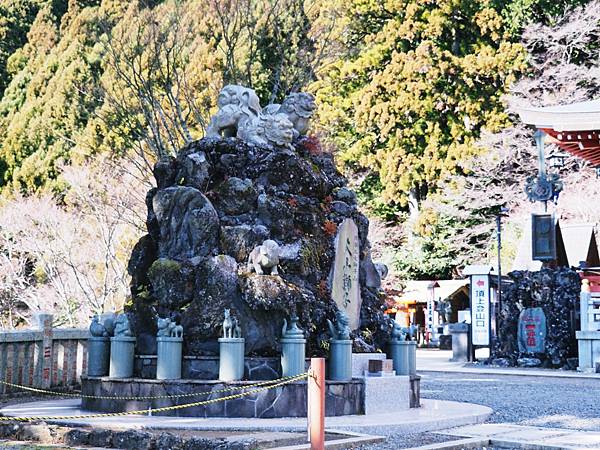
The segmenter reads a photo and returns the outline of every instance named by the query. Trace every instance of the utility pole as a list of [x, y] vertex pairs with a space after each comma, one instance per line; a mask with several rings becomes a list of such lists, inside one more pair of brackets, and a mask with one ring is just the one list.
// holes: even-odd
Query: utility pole
[[[503, 216], [506, 217], [508, 212], [507, 208], [501, 207], [500, 210], [496, 216], [496, 226], [497, 248], [497, 308], [495, 312], [495, 323], [494, 342], [494, 346], [497, 339], [499, 330], [499, 323], [498, 318], [500, 314], [501, 310], [502, 303], [502, 279], [501, 256], [501, 248], [502, 244], [501, 239], [501, 224], [502, 226], [501, 219]], [[490, 358], [492, 353], [490, 352]]]

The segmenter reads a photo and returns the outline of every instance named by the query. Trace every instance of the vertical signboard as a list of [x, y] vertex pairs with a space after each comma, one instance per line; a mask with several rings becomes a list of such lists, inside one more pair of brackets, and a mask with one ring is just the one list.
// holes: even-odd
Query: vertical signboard
[[433, 295], [429, 295], [427, 302], [427, 309], [426, 326], [427, 330], [429, 333], [433, 333], [434, 329], [434, 313], [435, 303], [433, 297]]
[[551, 214], [532, 214], [532, 259], [542, 261], [552, 261], [556, 259], [556, 224], [554, 216]]
[[486, 346], [490, 345], [490, 294], [489, 275], [471, 275], [471, 282], [472, 338], [472, 345]]

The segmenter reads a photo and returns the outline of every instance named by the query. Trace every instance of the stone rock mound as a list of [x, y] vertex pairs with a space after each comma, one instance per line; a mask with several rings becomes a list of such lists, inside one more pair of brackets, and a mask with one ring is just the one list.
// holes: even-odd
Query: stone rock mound
[[[169, 316], [184, 325], [184, 354], [208, 355], [217, 353], [224, 308], [229, 308], [240, 321], [248, 355], [277, 355], [283, 319], [295, 309], [300, 317], [300, 326], [309, 333], [309, 354], [323, 354], [327, 340], [326, 319], [334, 319], [336, 306], [331, 297], [332, 270], [335, 254], [334, 244], [337, 226], [347, 218], [352, 218], [358, 227], [360, 258], [360, 280], [362, 305], [359, 329], [355, 330], [356, 349], [371, 351], [382, 348], [391, 328], [383, 312], [383, 300], [378, 273], [371, 260], [367, 237], [368, 219], [357, 210], [356, 196], [345, 187], [346, 181], [336, 170], [331, 155], [321, 152], [313, 139], [302, 137], [294, 143], [294, 151], [250, 144], [235, 138], [204, 138], [183, 148], [176, 157], [159, 161], [154, 170], [157, 186], [147, 194], [147, 234], [136, 244], [129, 263], [132, 300], [126, 309], [138, 341], [137, 354], [155, 353], [156, 318]], [[251, 251], [267, 239], [276, 241], [280, 249], [279, 275], [260, 275], [247, 272], [247, 259]]]

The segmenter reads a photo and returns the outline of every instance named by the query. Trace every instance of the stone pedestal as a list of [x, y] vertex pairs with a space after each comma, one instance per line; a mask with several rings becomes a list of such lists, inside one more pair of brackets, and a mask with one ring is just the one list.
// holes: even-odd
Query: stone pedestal
[[386, 354], [382, 353], [352, 353], [352, 377], [354, 378], [363, 377], [368, 370], [369, 361], [378, 359], [381, 360], [386, 360]]
[[408, 374], [412, 376], [417, 374], [416, 373], [416, 351], [417, 345], [416, 341], [409, 341], [408, 358], [408, 364], [409, 372]]
[[579, 364], [577, 370], [583, 372], [596, 372], [596, 366], [600, 361], [600, 330], [597, 331], [589, 330], [587, 331], [577, 331], [576, 336], [578, 344], [578, 348]]
[[373, 377], [367, 376], [364, 378], [365, 388], [365, 415], [371, 414], [392, 413], [406, 410], [420, 406], [420, 389], [419, 387], [420, 377], [416, 376]]
[[220, 351], [219, 354], [219, 381], [229, 381], [242, 380], [244, 373], [244, 362], [245, 342], [245, 338], [219, 338]]
[[157, 339], [157, 365], [156, 378], [160, 380], [169, 379], [181, 379], [182, 361], [182, 355], [183, 337], [177, 337], [159, 336]]
[[390, 357], [393, 361], [393, 368], [397, 376], [398, 375], [409, 375], [411, 367], [410, 354], [412, 350], [416, 350], [416, 342], [408, 341], [390, 341]]
[[452, 349], [453, 355], [450, 361], [453, 362], [468, 362], [470, 359], [469, 330], [469, 324], [463, 323], [456, 323], [454, 324], [449, 324], [449, 331], [452, 336]]
[[111, 343], [110, 356], [110, 365], [109, 376], [112, 378], [129, 378], [133, 376], [134, 351], [136, 339], [135, 337], [118, 336], [110, 338]]
[[332, 340], [330, 342], [329, 372], [328, 379], [339, 381], [348, 381], [352, 379], [352, 340]]
[[306, 339], [290, 338], [282, 338], [281, 342], [282, 346], [281, 364], [283, 377], [293, 376], [301, 374], [305, 372], [305, 351]]
[[88, 376], [96, 377], [100, 377], [108, 375], [110, 362], [110, 350], [111, 346], [109, 337], [100, 337], [90, 336], [88, 339], [88, 343], [87, 347], [88, 355], [87, 372]]

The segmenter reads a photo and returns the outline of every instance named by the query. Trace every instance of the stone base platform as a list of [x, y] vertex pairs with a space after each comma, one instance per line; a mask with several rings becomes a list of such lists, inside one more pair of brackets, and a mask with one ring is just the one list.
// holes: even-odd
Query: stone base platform
[[[228, 396], [241, 391], [214, 392], [233, 387], [252, 385], [256, 381], [246, 381], [224, 382], [212, 380], [153, 380], [136, 378], [126, 379], [113, 379], [105, 377], [82, 377], [82, 393], [89, 396], [126, 397], [151, 397], [206, 392], [210, 394], [178, 398], [168, 398], [148, 400], [130, 400], [82, 398], [82, 409], [98, 412], [117, 412], [154, 409], [168, 406], [179, 405]], [[183, 417], [239, 417], [254, 418], [307, 417], [307, 381], [300, 381], [262, 391], [236, 399], [216, 402], [208, 405], [195, 406], [157, 413], [152, 415]], [[326, 416], [360, 415], [365, 413], [365, 384], [363, 379], [354, 379], [348, 382], [326, 381]]]
[[[184, 356], [182, 360], [182, 379], [205, 380], [218, 380], [219, 376], [219, 356]], [[281, 362], [279, 357], [246, 357], [244, 360], [244, 379], [261, 381], [279, 378], [281, 371]], [[150, 379], [155, 379], [157, 370], [157, 355], [135, 355], [133, 376], [137, 378]], [[306, 369], [309, 365], [309, 359], [306, 362]]]
[[[80, 399], [57, 400], [53, 399], [48, 401], [26, 402], [1, 408], [0, 414], [7, 416], [57, 416], [61, 418], [45, 420], [46, 422], [71, 426], [82, 426], [136, 429], [199, 430], [227, 430], [238, 431], [245, 430], [290, 431], [306, 432], [306, 418], [277, 418], [267, 419], [245, 418], [198, 418], [143, 416], [130, 416], [91, 418], [82, 417], [70, 419], [64, 417], [91, 413], [82, 409]], [[422, 407], [408, 410], [400, 414], [383, 413], [379, 414], [330, 417], [326, 418], [325, 424], [327, 429], [341, 429], [373, 434], [402, 433], [413, 433], [429, 431], [438, 431], [442, 429], [486, 422], [492, 412], [491, 408], [473, 404], [448, 401], [421, 399]]]

